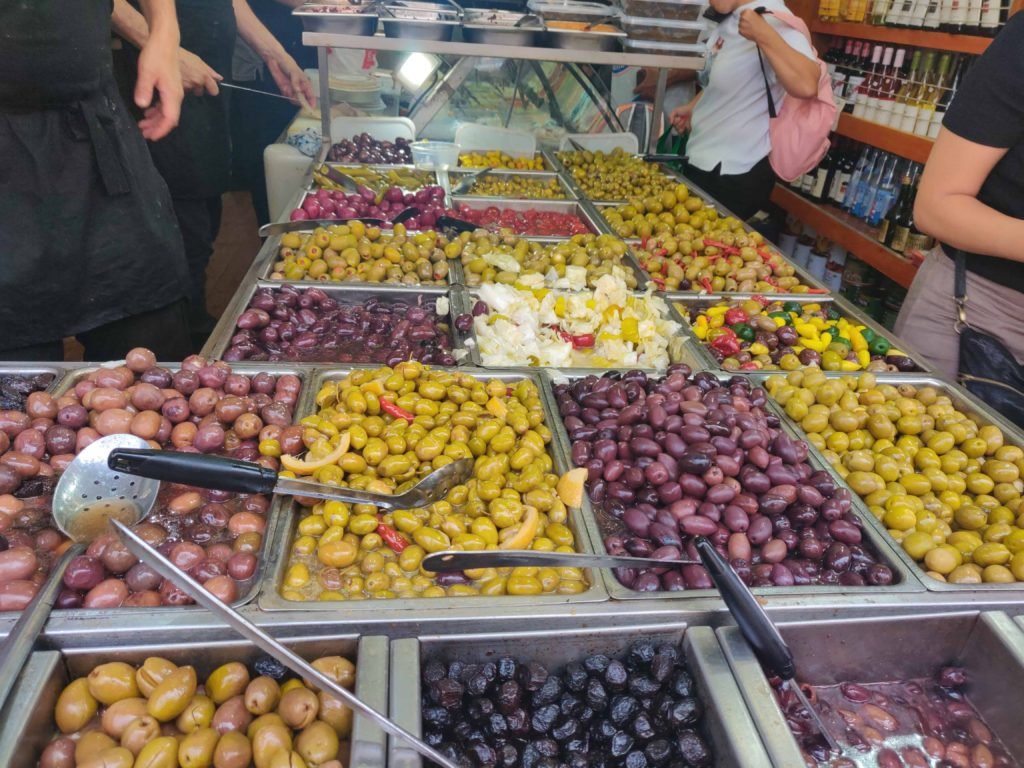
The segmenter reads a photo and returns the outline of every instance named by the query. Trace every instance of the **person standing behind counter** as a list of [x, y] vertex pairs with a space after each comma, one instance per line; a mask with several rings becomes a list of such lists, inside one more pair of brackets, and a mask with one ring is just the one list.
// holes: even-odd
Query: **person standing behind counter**
[[5, 267], [0, 273], [0, 358], [8, 360], [62, 360], [64, 337], [76, 335], [85, 348], [85, 360], [116, 360], [133, 346], [150, 346], [161, 359], [182, 359], [189, 352], [184, 299], [188, 291], [187, 269], [168, 191], [152, 163], [143, 137], [156, 142], [177, 125], [183, 92], [176, 57], [179, 33], [172, 0], [144, 0], [143, 7], [153, 32], [139, 57], [134, 102], [144, 112], [136, 127], [114, 83], [111, 58], [111, 0], [77, 0], [73, 2], [9, 2], [0, 4], [0, 245]]
[[[760, 47], [775, 104], [779, 107], [787, 94], [799, 98], [811, 98], [817, 94], [820, 71], [810, 41], [800, 32], [771, 17], [770, 12], [790, 13], [782, 0], [757, 0], [743, 4], [738, 0], [711, 0], [710, 4], [719, 14], [730, 14], [717, 27], [708, 39], [707, 62], [698, 79], [703, 89], [692, 101], [672, 111], [671, 121], [679, 134], [690, 128], [685, 175], [745, 221], [767, 205], [776, 179], [768, 158], [770, 149], [768, 101], [758, 53]], [[767, 12], [764, 16], [757, 12], [763, 8]]]

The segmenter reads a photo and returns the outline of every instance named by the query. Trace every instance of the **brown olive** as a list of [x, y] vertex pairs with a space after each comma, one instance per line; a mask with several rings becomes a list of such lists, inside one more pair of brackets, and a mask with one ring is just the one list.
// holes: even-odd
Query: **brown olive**
[[114, 746], [102, 750], [102, 751], [82, 761], [78, 762], [76, 768], [133, 768], [135, 757], [130, 751], [122, 747]]
[[355, 665], [347, 659], [341, 656], [325, 656], [312, 661], [312, 666], [343, 687], [351, 690], [355, 683]]
[[105, 750], [118, 745], [107, 734], [100, 730], [93, 730], [81, 734], [75, 748], [75, 756], [76, 764], [80, 764]]
[[55, 711], [56, 724], [62, 733], [72, 733], [80, 730], [96, 715], [98, 708], [98, 703], [89, 690], [88, 680], [84, 678], [78, 678], [64, 688], [57, 700]]
[[326, 722], [318, 720], [306, 727], [297, 737], [295, 743], [295, 749], [309, 764], [319, 765], [338, 756], [339, 746], [339, 738], [337, 732]]
[[252, 740], [255, 735], [261, 728], [269, 726], [279, 726], [286, 727], [282, 718], [275, 712], [257, 717], [251, 721], [246, 730], [247, 737]]
[[266, 768], [307, 768], [306, 764], [301, 755], [294, 751], [276, 750], [270, 757], [266, 763]]
[[49, 743], [44, 750], [39, 760], [39, 768], [75, 768], [74, 752], [75, 742], [67, 737], [61, 737]]
[[306, 687], [297, 687], [284, 692], [277, 708], [277, 712], [281, 717], [285, 724], [294, 729], [300, 730], [306, 727], [316, 719], [319, 708], [319, 701], [316, 693]]
[[282, 751], [290, 752], [292, 747], [292, 734], [290, 729], [283, 725], [269, 724], [257, 730], [252, 738], [252, 750], [253, 758], [256, 768], [270, 768], [270, 761], [275, 752]]
[[342, 700], [321, 691], [318, 696], [320, 704], [319, 717], [333, 728], [341, 739], [347, 738], [351, 735], [353, 720], [353, 712]]
[[148, 743], [140, 752], [136, 758], [134, 768], [178, 768], [178, 741], [172, 736], [161, 736]]
[[136, 719], [146, 715], [146, 700], [140, 697], [122, 699], [108, 706], [101, 715], [101, 724], [104, 731], [114, 739], [119, 741], [128, 725]]
[[128, 369], [136, 373], [143, 373], [153, 368], [156, 364], [156, 356], [151, 350], [141, 347], [137, 347], [130, 350], [125, 357], [125, 364]]
[[211, 725], [216, 709], [214, 702], [208, 695], [195, 695], [178, 717], [175, 722], [176, 727], [183, 733], [188, 734], [198, 730], [207, 728]]
[[244, 698], [240, 695], [223, 702], [217, 709], [212, 720], [212, 725], [215, 730], [222, 734], [234, 731], [245, 731], [252, 721], [252, 715], [246, 708]]
[[243, 734], [237, 731], [233, 731], [222, 734], [217, 744], [214, 754], [214, 760], [213, 764], [215, 768], [249, 768], [252, 761], [252, 748], [249, 739]]
[[238, 662], [232, 662], [223, 665], [214, 670], [207, 679], [205, 683], [206, 692], [216, 704], [220, 704], [230, 698], [243, 694], [246, 690], [250, 680], [249, 672], [245, 665]]
[[248, 711], [256, 716], [264, 715], [275, 710], [281, 697], [280, 687], [276, 680], [267, 676], [261, 676], [252, 680], [247, 687], [244, 695], [245, 705]]
[[201, 728], [185, 736], [180, 743], [177, 757], [181, 768], [209, 768], [213, 763], [214, 752], [220, 736], [213, 728]]
[[126, 726], [121, 736], [120, 743], [135, 755], [139, 754], [143, 747], [160, 735], [160, 724], [155, 718], [145, 715], [134, 720]]

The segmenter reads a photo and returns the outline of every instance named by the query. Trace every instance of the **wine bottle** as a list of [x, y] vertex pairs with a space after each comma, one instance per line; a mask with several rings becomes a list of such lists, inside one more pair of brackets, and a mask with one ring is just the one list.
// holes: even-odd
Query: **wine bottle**
[[836, 170], [828, 194], [828, 201], [833, 204], [841, 206], [847, 193], [848, 188], [856, 162], [856, 145], [849, 141]]
[[920, 29], [924, 26], [924, 21], [928, 8], [929, 0], [914, 0], [914, 2], [907, 20], [906, 26], [912, 29]]
[[898, 86], [898, 79], [902, 71], [906, 50], [901, 48], [896, 51], [892, 66], [886, 68], [878, 96], [878, 105], [874, 121], [883, 125], [889, 125], [891, 120], [893, 107]]
[[883, 154], [884, 160], [876, 165], [866, 184], [863, 179], [851, 213], [858, 218], [866, 220], [870, 212], [883, 178], [892, 172], [892, 168], [898, 159], [894, 156]]
[[922, 27], [926, 30], [934, 31], [939, 29], [941, 21], [942, 0], [929, 0]]
[[890, 10], [892, 0], [875, 0], [872, 6], [871, 13], [869, 19], [871, 24], [880, 26], [885, 24], [887, 15]]
[[808, 195], [811, 199], [820, 202], [825, 198], [826, 184], [830, 171], [835, 161], [835, 149], [833, 145], [828, 151], [822, 161], [813, 172], [813, 178]]
[[982, 0], [981, 16], [979, 30], [979, 34], [990, 37], [994, 36], [1005, 20], [1002, 3], [998, 0]]
[[911, 59], [909, 72], [900, 82], [893, 101], [891, 109], [888, 114], [889, 119], [886, 124], [890, 127], [899, 129], [906, 106], [909, 94], [915, 86], [921, 61], [922, 54], [919, 49], [913, 52]]
[[892, 5], [886, 18], [885, 22], [887, 26], [898, 27], [904, 27], [908, 26], [913, 5], [915, 0], [893, 0]]
[[868, 108], [869, 100], [869, 90], [874, 79], [876, 73], [880, 67], [883, 51], [883, 46], [875, 44], [871, 56], [870, 71], [866, 72], [863, 80], [859, 85], [856, 92], [853, 111], [854, 116], [863, 118]]
[[969, 65], [969, 58], [965, 56], [957, 60], [954, 66], [954, 72], [947, 86], [941, 92], [928, 126], [928, 136], [933, 139], [937, 137], [945, 115], [960, 85], [961, 80]]
[[909, 236], [914, 227], [913, 210], [917, 192], [916, 187], [912, 186], [904, 205], [898, 214], [891, 227], [891, 233], [888, 244], [891, 249], [902, 254], [906, 248]]
[[873, 68], [867, 91], [867, 102], [863, 115], [863, 119], [873, 122], [875, 121], [879, 105], [882, 85], [886, 73], [892, 65], [894, 53], [893, 47], [885, 47], [880, 65]]
[[906, 102], [904, 107], [899, 130], [909, 133], [913, 133], [920, 110], [920, 106], [924, 93], [926, 81], [931, 77], [931, 73], [934, 66], [935, 56], [935, 51], [926, 51], [922, 63], [917, 80], [906, 96]]
[[868, 212], [865, 219], [870, 226], [875, 227], [879, 226], [882, 220], [888, 213], [893, 204], [897, 189], [897, 180], [901, 177], [900, 166], [903, 162], [900, 158], [893, 156], [891, 165], [887, 166], [880, 179]]
[[870, 175], [875, 164], [881, 156], [881, 151], [866, 145], [854, 168], [842, 202], [843, 210], [851, 210], [857, 197], [861, 182], [864, 177]]
[[885, 217], [881, 220], [877, 235], [878, 242], [888, 245], [895, 230], [895, 223], [898, 216], [905, 206], [907, 198], [911, 195], [911, 183], [910, 168], [907, 173], [904, 175], [898, 197], [895, 203], [890, 209]]
[[940, 19], [939, 30], [945, 32], [953, 32], [953, 18], [956, 8], [959, 4], [960, 0], [940, 0]]
[[932, 117], [944, 88], [948, 86], [948, 78], [951, 60], [951, 54], [943, 53], [940, 58], [938, 67], [933, 76], [926, 80], [924, 90], [919, 103], [919, 109], [913, 132], [919, 136], [927, 136], [929, 131]]
[[952, 8], [949, 32], [957, 34], [964, 34], [967, 20], [967, 14], [970, 0], [952, 0]]
[[980, 33], [980, 29], [982, 10], [982, 0], [967, 0], [967, 10], [965, 22], [963, 29], [963, 34], [977, 35]]

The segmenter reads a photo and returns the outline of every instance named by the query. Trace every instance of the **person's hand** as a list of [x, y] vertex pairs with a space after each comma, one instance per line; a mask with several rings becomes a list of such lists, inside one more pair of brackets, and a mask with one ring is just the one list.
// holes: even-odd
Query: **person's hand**
[[[145, 112], [138, 124], [145, 139], [155, 141], [164, 137], [177, 126], [184, 92], [177, 57], [178, 47], [177, 42], [158, 35], [152, 35], [141, 51], [138, 62], [138, 75], [134, 95], [135, 104]], [[154, 93], [157, 98], [154, 104]]]
[[739, 19], [739, 32], [742, 36], [758, 45], [761, 45], [767, 42], [769, 36], [775, 33], [773, 29], [764, 18], [763, 15], [758, 13], [755, 10], [749, 9], [742, 12]]
[[184, 90], [194, 95], [201, 96], [207, 93], [212, 96], [218, 95], [219, 91], [218, 82], [223, 80], [223, 76], [216, 72], [199, 57], [185, 49], [179, 48], [178, 53], [178, 61]]
[[684, 105], [674, 108], [670, 114], [670, 121], [677, 133], [682, 134], [691, 127], [692, 119], [692, 114], [696, 103], [695, 100]]
[[653, 68], [645, 67], [641, 69], [638, 78], [638, 82], [633, 92], [642, 99], [646, 101], [653, 101], [655, 97], [655, 93], [657, 82], [657, 72]]
[[310, 80], [291, 56], [282, 51], [281, 53], [267, 58], [266, 63], [269, 71], [282, 95], [287, 97], [299, 104], [303, 98], [312, 107], [317, 103]]

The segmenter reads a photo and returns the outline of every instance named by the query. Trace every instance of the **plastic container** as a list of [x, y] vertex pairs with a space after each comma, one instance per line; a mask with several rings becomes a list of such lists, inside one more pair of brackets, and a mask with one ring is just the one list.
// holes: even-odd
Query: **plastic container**
[[514, 158], [534, 158], [537, 148], [535, 135], [531, 132], [475, 123], [466, 123], [459, 126], [455, 133], [455, 141], [463, 153], [493, 150], [498, 150]]
[[621, 0], [622, 9], [624, 13], [633, 16], [682, 21], [693, 21], [700, 18], [708, 4], [705, 0]]
[[414, 165], [420, 170], [448, 170], [457, 168], [460, 149], [459, 145], [451, 142], [435, 141], [417, 141], [410, 144]]
[[658, 41], [686, 44], [693, 44], [699, 42], [706, 29], [704, 21], [680, 21], [650, 17], [633, 16], [624, 14], [619, 17], [620, 24], [631, 39]]
[[629, 51], [650, 54], [704, 56], [706, 52], [706, 44], [702, 42], [698, 43], [677, 43], [658, 40], [627, 39], [623, 41], [624, 48]]
[[785, 232], [779, 235], [778, 244], [779, 250], [787, 257], [791, 259], [793, 258], [797, 240], [797, 235], [793, 233]]
[[541, 16], [546, 20], [593, 22], [604, 17], [615, 17], [618, 12], [615, 7], [596, 2], [555, 2], [551, 0], [529, 0], [527, 6], [530, 11]]

